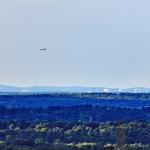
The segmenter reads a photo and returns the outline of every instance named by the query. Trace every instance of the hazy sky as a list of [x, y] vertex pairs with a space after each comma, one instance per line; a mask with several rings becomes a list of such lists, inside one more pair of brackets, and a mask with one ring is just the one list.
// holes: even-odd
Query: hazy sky
[[[33, 85], [51, 85], [70, 86], [74, 85], [95, 86], [121, 87], [145, 86], [150, 87], [150, 0], [65, 0], [0, 0], [0, 83], [20, 86]], [[48, 51], [42, 52], [38, 49], [48, 47]]]

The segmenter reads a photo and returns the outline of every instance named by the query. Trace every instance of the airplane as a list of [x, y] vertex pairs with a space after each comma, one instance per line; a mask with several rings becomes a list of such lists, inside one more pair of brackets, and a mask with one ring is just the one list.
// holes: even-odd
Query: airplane
[[48, 49], [46, 48], [42, 48], [44, 49], [40, 49], [40, 51], [44, 51]]

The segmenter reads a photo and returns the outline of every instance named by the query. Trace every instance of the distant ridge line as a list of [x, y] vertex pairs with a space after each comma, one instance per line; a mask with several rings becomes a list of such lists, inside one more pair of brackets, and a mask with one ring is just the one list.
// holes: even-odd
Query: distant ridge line
[[5, 85], [0, 85], [0, 91], [1, 93], [5, 92], [18, 93], [150, 93], [150, 88], [141, 87], [125, 88], [116, 88], [98, 87], [94, 87], [70, 86], [33, 86], [21, 87]]

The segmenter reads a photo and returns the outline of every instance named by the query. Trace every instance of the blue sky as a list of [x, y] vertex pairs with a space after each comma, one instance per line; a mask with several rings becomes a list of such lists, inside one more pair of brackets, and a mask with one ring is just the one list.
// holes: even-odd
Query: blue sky
[[[124, 1], [118, 0], [74, 0], [76, 1], [68, 0], [14, 0], [12, 1], [7, 0], [3, 1], [0, 1], [0, 39], [1, 43], [0, 54], [0, 83], [23, 86], [30, 85], [49, 85], [70, 86], [74, 85], [93, 86], [122, 87], [145, 86], [150, 87], [150, 71], [149, 67], [150, 61], [149, 57], [150, 55], [150, 2], [147, 0], [128, 0]], [[48, 50], [44, 52], [39, 51], [40, 48], [45, 48], [46, 46]]]

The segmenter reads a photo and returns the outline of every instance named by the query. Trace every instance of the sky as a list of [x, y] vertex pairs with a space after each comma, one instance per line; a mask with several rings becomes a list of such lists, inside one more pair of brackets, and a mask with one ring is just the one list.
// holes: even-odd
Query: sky
[[[40, 0], [4, 0], [0, 0], [0, 84], [20, 86], [38, 85], [63, 86], [77, 86], [120, 87], [150, 87], [150, 8], [149, 10], [150, 0], [127, 0], [123, 1], [119, 0]], [[40, 48], [48, 48], [47, 51], [40, 51]]]

